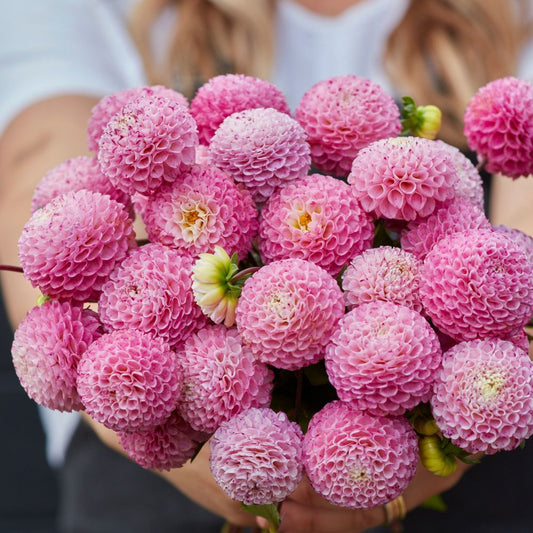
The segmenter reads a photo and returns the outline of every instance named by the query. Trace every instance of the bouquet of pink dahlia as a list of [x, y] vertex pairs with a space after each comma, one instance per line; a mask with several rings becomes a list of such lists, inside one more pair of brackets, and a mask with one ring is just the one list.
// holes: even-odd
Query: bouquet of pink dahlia
[[[404, 98], [402, 110], [378, 84], [352, 75], [335, 77], [310, 87], [292, 116], [281, 92], [269, 82], [241, 75], [224, 75], [209, 80], [190, 103], [177, 92], [159, 86], [131, 89], [106, 97], [93, 109], [88, 131], [93, 156], [75, 158], [50, 171], [35, 190], [31, 216], [18, 242], [23, 275], [44, 294], [43, 302], [30, 311], [14, 334], [13, 361], [22, 386], [37, 403], [62, 411], [83, 410], [119, 435], [127, 455], [145, 468], [168, 469], [183, 466], [209, 438], [212, 476], [232, 498], [276, 521], [275, 506], [292, 493], [305, 474], [319, 494], [333, 504], [354, 508], [371, 508], [396, 498], [412, 480], [419, 458], [433, 472], [443, 476], [472, 455], [513, 449], [533, 434], [533, 364], [529, 358], [526, 328], [533, 314], [533, 238], [513, 228], [493, 227], [484, 214], [482, 181], [477, 168], [456, 148], [436, 139], [440, 110]], [[492, 82], [472, 98], [465, 114], [465, 135], [486, 169], [515, 178], [533, 173], [533, 84], [512, 77]], [[148, 239], [134, 234], [134, 216], [143, 221]]]

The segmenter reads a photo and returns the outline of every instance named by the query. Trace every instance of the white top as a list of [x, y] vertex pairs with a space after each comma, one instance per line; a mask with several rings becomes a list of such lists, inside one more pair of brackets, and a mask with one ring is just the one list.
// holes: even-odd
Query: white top
[[[48, 97], [61, 94], [86, 94], [100, 97], [129, 87], [147, 84], [140, 58], [129, 36], [126, 25], [127, 14], [137, 0], [3, 0], [0, 22], [0, 135], [11, 120], [28, 105]], [[316, 15], [290, 0], [280, 0], [277, 18], [277, 39], [273, 81], [284, 94], [293, 110], [303, 93], [316, 82], [332, 76], [351, 73], [374, 80], [392, 93], [393, 89], [383, 69], [381, 60], [388, 35], [404, 14], [410, 0], [364, 0], [335, 18]], [[77, 414], [71, 415], [50, 411], [43, 408], [41, 412], [48, 437], [48, 458], [54, 466], [60, 463], [77, 418]], [[520, 76], [533, 78], [533, 42], [522, 61]], [[161, 21], [154, 35], [154, 45], [161, 47], [165, 41], [165, 29], [169, 29], [168, 18]]]

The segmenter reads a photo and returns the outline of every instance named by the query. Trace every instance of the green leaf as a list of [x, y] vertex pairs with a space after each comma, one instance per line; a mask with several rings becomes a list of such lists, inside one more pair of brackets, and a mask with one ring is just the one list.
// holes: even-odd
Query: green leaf
[[260, 516], [264, 518], [268, 521], [271, 526], [269, 530], [270, 533], [275, 533], [280, 523], [280, 517], [279, 512], [277, 507], [275, 503], [256, 505], [252, 504], [248, 505], [241, 503], [242, 508], [246, 511], [256, 516]]
[[437, 494], [424, 501], [420, 506], [424, 508], [441, 512], [447, 512], [447, 506], [445, 502], [440, 494]]

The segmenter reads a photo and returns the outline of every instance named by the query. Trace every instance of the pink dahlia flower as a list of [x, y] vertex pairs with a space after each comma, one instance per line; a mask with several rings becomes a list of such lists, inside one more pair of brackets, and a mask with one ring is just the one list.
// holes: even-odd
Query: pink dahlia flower
[[226, 118], [214, 134], [209, 147], [210, 163], [224, 170], [239, 184], [251, 192], [256, 203], [263, 204], [271, 195], [277, 187], [283, 186], [295, 179], [306, 175], [310, 167], [310, 155], [304, 132], [300, 125], [290, 116], [272, 108], [255, 108], [236, 113]]
[[150, 243], [132, 251], [111, 275], [104, 287], [99, 302], [99, 312], [102, 323], [109, 329], [136, 329], [159, 336], [166, 341], [174, 348], [199, 328], [205, 325], [206, 319], [199, 306], [195, 303], [192, 288], [192, 259], [172, 249], [156, 243]]
[[178, 249], [184, 254], [196, 255], [213, 251], [215, 245], [221, 246], [231, 255], [236, 252], [239, 258], [245, 258], [252, 247], [252, 241], [257, 232], [257, 209], [248, 191], [239, 189], [226, 173], [213, 166], [195, 166], [189, 173], [183, 174], [177, 182], [162, 188], [149, 198], [142, 214], [150, 240]]
[[321, 81], [314, 85], [304, 94], [295, 111], [295, 118], [303, 126], [310, 144], [312, 161], [316, 168], [328, 174], [345, 177], [349, 174], [353, 160], [360, 150], [376, 140], [396, 136], [401, 131], [400, 112], [392, 97], [378, 84], [370, 80], [352, 75], [344, 75]]
[[510, 342], [498, 339], [485, 339], [461, 342], [444, 354], [442, 369], [438, 373], [431, 402], [433, 415], [442, 433], [456, 445], [470, 453], [482, 452], [486, 454], [492, 454], [502, 450], [512, 450], [533, 434], [533, 364], [527, 353]]
[[516, 178], [533, 174], [533, 83], [513, 77], [506, 77], [491, 82], [481, 88], [471, 99], [467, 106], [464, 118], [464, 131], [469, 147], [476, 152], [481, 161], [486, 162], [485, 167], [490, 173], [501, 173], [511, 178]]
[[336, 401], [328, 404], [312, 418], [307, 432], [304, 438], [303, 456], [306, 473], [314, 489], [332, 504], [353, 509], [371, 508], [388, 502], [403, 492], [414, 476], [418, 458], [417, 435], [404, 417], [374, 416], [357, 410], [344, 402]]
[[301, 178], [276, 191], [261, 210], [259, 240], [259, 251], [264, 262], [294, 257], [309, 260], [319, 265], [335, 277], [351, 258], [372, 246], [374, 235], [373, 219], [363, 211], [349, 186], [334, 177], [313, 174]]
[[224, 119], [234, 113], [250, 109], [263, 107], [275, 109], [290, 116], [290, 109], [281, 91], [270, 82], [257, 78], [240, 74], [226, 74], [213, 77], [202, 86], [198, 90], [191, 102], [190, 111], [198, 125], [200, 144], [208, 145], [217, 129]]
[[410, 252], [423, 261], [433, 245], [446, 236], [458, 232], [481, 229], [490, 230], [491, 226], [483, 211], [464, 198], [458, 198], [443, 206], [439, 207], [428, 217], [418, 219], [409, 223], [401, 236], [401, 248]]
[[92, 343], [82, 356], [79, 363], [77, 384], [79, 394], [87, 413], [97, 421], [116, 431], [142, 431], [150, 429], [165, 422], [176, 407], [182, 384], [182, 379], [176, 355], [164, 340], [151, 334], [132, 329], [127, 329], [104, 334]]
[[105, 128], [99, 142], [98, 159], [102, 171], [116, 187], [131, 195], [135, 193], [150, 194], [154, 192], [164, 183], [170, 183], [176, 180], [179, 174], [194, 164], [196, 147], [198, 143], [197, 129], [194, 120], [187, 109], [181, 104], [163, 97], [153, 95], [139, 97], [124, 106], [121, 111], [112, 117]]
[[521, 247], [525, 253], [529, 260], [533, 266], [533, 237], [529, 235], [518, 229], [509, 227], [505, 225], [498, 225], [493, 227], [494, 230], [506, 236]]
[[257, 362], [250, 350], [242, 345], [241, 338], [235, 328], [229, 329], [222, 325], [216, 326], [208, 325], [190, 337], [177, 352], [183, 375], [183, 386], [178, 408], [179, 414], [196, 430], [212, 433], [226, 420], [251, 407], [266, 407], [270, 404], [273, 374], [265, 364]]
[[417, 312], [404, 306], [389, 302], [375, 301], [355, 307], [342, 318], [325, 351], [325, 364], [330, 381], [337, 391], [339, 399], [349, 402], [355, 407], [376, 414], [400, 415], [418, 404], [429, 400], [435, 373], [440, 364], [442, 355], [438, 338], [427, 321]]
[[533, 313], [533, 268], [522, 249], [507, 237], [495, 231], [472, 230], [446, 236], [435, 245], [426, 257], [421, 270], [420, 293], [425, 310], [435, 325], [456, 340], [470, 340], [490, 336], [505, 337], [522, 328], [528, 323]]
[[69, 303], [50, 300], [31, 309], [16, 329], [12, 346], [12, 357], [14, 368], [22, 386], [31, 399], [43, 406], [61, 411], [75, 411], [84, 409], [76, 388], [77, 369], [80, 358], [90, 344], [102, 334], [97, 315], [93, 312]]
[[194, 430], [180, 417], [177, 411], [173, 411], [168, 419], [161, 424], [145, 431], [131, 432], [119, 432], [120, 443], [130, 458], [145, 469], [170, 470], [174, 468], [179, 468], [194, 456], [200, 445], [208, 439], [208, 435]]
[[44, 175], [34, 190], [31, 209], [32, 213], [41, 208], [54, 198], [64, 193], [84, 189], [109, 195], [114, 200], [125, 205], [128, 209], [132, 208], [129, 195], [115, 188], [108, 179], [100, 170], [96, 156], [79, 156], [67, 160], [55, 167]]
[[422, 138], [412, 137], [399, 137], [379, 140], [360, 151], [354, 160], [348, 181], [353, 187], [365, 211], [380, 217], [410, 221], [420, 217], [425, 217], [431, 214], [439, 203], [453, 198], [455, 194], [455, 185], [457, 181], [457, 171], [448, 154], [448, 150], [443, 148], [438, 142]]
[[236, 323], [245, 345], [249, 346], [257, 359], [278, 368], [294, 370], [316, 363], [323, 358], [323, 351], [344, 311], [343, 295], [335, 279], [319, 266], [301, 259], [288, 259], [273, 262], [263, 267], [244, 283], [236, 311]]
[[419, 294], [419, 271], [422, 263], [412, 254], [399, 248], [388, 246], [368, 249], [361, 254], [354, 257], [342, 275], [342, 285], [346, 305], [349, 309], [362, 304], [377, 300], [386, 301], [407, 306], [418, 312], [422, 312], [422, 306]]
[[113, 116], [120, 112], [125, 105], [135, 100], [141, 96], [157, 96], [167, 99], [188, 108], [188, 101], [186, 97], [177, 91], [158, 85], [129, 88], [104, 97], [91, 109], [91, 116], [88, 123], [88, 145], [89, 149], [95, 152], [98, 150], [99, 141], [107, 124]]
[[130, 248], [135, 247], [135, 235], [130, 217], [123, 205], [100, 193], [83, 190], [62, 194], [34, 213], [24, 227], [18, 243], [20, 261], [26, 278], [44, 294], [54, 298], [70, 299], [84, 301], [97, 298], [103, 285], [116, 264], [124, 258]]
[[220, 487], [234, 500], [247, 504], [268, 504], [282, 501], [295, 490], [303, 475], [302, 452], [302, 431], [296, 423], [290, 422], [286, 414], [282, 412], [277, 413], [267, 408], [250, 408], [225, 422], [217, 429], [210, 442], [211, 447], [210, 466], [213, 476]]

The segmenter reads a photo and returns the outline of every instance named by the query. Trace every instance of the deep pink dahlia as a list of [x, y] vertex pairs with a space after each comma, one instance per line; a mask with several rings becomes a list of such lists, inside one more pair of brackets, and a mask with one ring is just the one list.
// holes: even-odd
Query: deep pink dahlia
[[295, 179], [306, 175], [310, 167], [310, 155], [304, 132], [300, 125], [289, 115], [271, 108], [255, 108], [236, 113], [225, 119], [214, 134], [209, 147], [210, 162], [228, 173], [236, 182], [250, 191], [256, 203], [263, 204], [271, 195], [277, 187], [285, 185]]
[[490, 173], [501, 173], [512, 178], [533, 174], [533, 82], [511, 77], [506, 77], [491, 82], [481, 88], [471, 99], [467, 106], [464, 118], [464, 131], [469, 147], [476, 152], [480, 160], [486, 162], [485, 167]]
[[43, 406], [61, 411], [73, 411], [84, 409], [76, 389], [77, 367], [80, 358], [90, 344], [101, 335], [101, 328], [96, 313], [69, 303], [50, 300], [31, 309], [16, 329], [12, 346], [12, 355], [14, 368], [22, 386], [31, 399]]
[[410, 221], [420, 217], [425, 217], [431, 214], [439, 202], [451, 199], [455, 194], [455, 185], [457, 181], [457, 171], [448, 154], [448, 150], [435, 141], [416, 137], [400, 137], [379, 140], [361, 150], [353, 162], [352, 169], [347, 180], [353, 187], [365, 211], [380, 217]]
[[428, 254], [421, 269], [420, 294], [425, 310], [435, 325], [456, 340], [469, 340], [491, 336], [504, 337], [527, 325], [533, 313], [533, 268], [522, 249], [507, 237], [495, 231], [471, 230], [466, 232], [456, 233], [441, 239]]
[[410, 252], [422, 261], [434, 245], [445, 236], [458, 232], [481, 229], [489, 230], [491, 226], [483, 211], [464, 198], [458, 198], [438, 208], [428, 217], [415, 220], [409, 223], [401, 236], [401, 248]]
[[342, 285], [346, 306], [351, 309], [356, 306], [376, 300], [388, 301], [406, 306], [418, 312], [422, 311], [419, 293], [419, 272], [421, 263], [415, 256], [408, 252], [399, 248], [388, 246], [368, 249], [361, 254], [354, 257], [342, 275]]
[[312, 161], [316, 168], [329, 174], [345, 177], [349, 174], [353, 160], [361, 149], [376, 140], [396, 136], [401, 130], [399, 109], [391, 96], [378, 84], [370, 80], [352, 75], [345, 75], [331, 78], [317, 83], [304, 94], [295, 111], [295, 118], [303, 126], [310, 144]]
[[250, 408], [225, 422], [218, 428], [210, 442], [211, 448], [210, 465], [213, 476], [221, 488], [234, 500], [247, 504], [266, 504], [280, 502], [293, 492], [303, 477], [302, 450], [303, 433], [296, 423], [290, 421], [284, 412], [275, 412], [267, 408]]
[[261, 210], [259, 240], [259, 251], [264, 262], [294, 257], [310, 260], [323, 268], [335, 277], [351, 258], [372, 246], [374, 235], [374, 225], [371, 217], [362, 210], [350, 186], [330, 176], [312, 174], [296, 180], [275, 192]]
[[79, 394], [87, 413], [97, 421], [116, 431], [142, 431], [150, 429], [165, 422], [176, 407], [182, 384], [182, 378], [176, 354], [164, 340], [151, 334], [132, 329], [126, 329], [104, 334], [91, 344], [79, 360], [77, 385]]
[[512, 240], [522, 248], [532, 265], [533, 263], [533, 237], [527, 234], [520, 230], [504, 225], [498, 225], [493, 227], [494, 230], [506, 236]]
[[91, 116], [88, 122], [88, 145], [89, 149], [95, 152], [98, 150], [99, 141], [107, 124], [113, 116], [120, 112], [125, 105], [135, 100], [140, 96], [157, 96], [168, 99], [181, 105], [188, 108], [188, 101], [185, 96], [178, 92], [169, 88], [155, 85], [156, 86], [148, 86], [129, 88], [104, 97], [91, 109]]
[[193, 457], [201, 443], [207, 441], [208, 435], [194, 430], [180, 417], [177, 411], [173, 411], [168, 419], [161, 424], [149, 430], [134, 432], [119, 432], [120, 443], [130, 458], [144, 468], [159, 470], [169, 470], [180, 467]]
[[336, 401], [328, 404], [312, 418], [304, 440], [303, 456], [306, 473], [316, 492], [320, 494], [332, 504], [353, 509], [369, 508], [383, 504], [393, 499], [403, 492], [414, 476], [418, 458], [418, 450], [416, 433], [404, 417], [374, 416], [356, 409], [343, 402]]
[[417, 312], [407, 307], [389, 302], [375, 301], [355, 307], [342, 318], [326, 349], [325, 356], [326, 371], [341, 400], [350, 402], [354, 407], [376, 414], [400, 415], [417, 404], [429, 400], [435, 373], [440, 364], [442, 355], [438, 338], [426, 320]]
[[190, 105], [190, 111], [195, 119], [198, 126], [200, 143], [205, 145], [209, 144], [215, 132], [224, 119], [234, 113], [250, 109], [262, 107], [275, 109], [290, 116], [290, 109], [281, 91], [270, 82], [257, 78], [240, 74], [226, 74], [213, 77], [199, 88]]
[[444, 436], [448, 437], [456, 445], [470, 453], [482, 452], [492, 454], [502, 450], [511, 450], [533, 434], [533, 364], [527, 353], [510, 342], [498, 339], [485, 339], [459, 343], [444, 354], [442, 369], [438, 372], [431, 404], [434, 417]]
[[54, 298], [70, 299], [81, 301], [97, 298], [102, 287], [115, 265], [123, 259], [130, 248], [135, 246], [135, 235], [130, 217], [123, 205], [100, 193], [83, 190], [62, 194], [34, 213], [24, 227], [18, 243], [20, 261], [26, 278], [44, 294]]
[[149, 198], [142, 214], [150, 240], [176, 248], [182, 252], [195, 256], [201, 253], [211, 253], [217, 244], [225, 249], [230, 255], [237, 253], [239, 258], [245, 258], [252, 247], [252, 242], [257, 232], [257, 209], [248, 191], [239, 189], [226, 173], [213, 166], [194, 166], [190, 172], [182, 175], [178, 181], [162, 188]]
[[206, 320], [199, 306], [195, 303], [192, 288], [192, 259], [182, 255], [177, 251], [156, 243], [151, 243], [131, 251], [127, 258], [114, 270], [104, 287], [99, 302], [99, 311], [102, 322], [108, 329], [124, 329], [133, 328], [157, 335], [169, 343], [173, 348], [205, 324]]
[[178, 408], [179, 413], [194, 429], [212, 434], [224, 421], [251, 407], [266, 407], [270, 404], [273, 374], [265, 364], [257, 362], [250, 349], [242, 345], [241, 338], [235, 328], [229, 329], [222, 325], [216, 326], [208, 325], [190, 337], [177, 352], [183, 375], [183, 386]]
[[344, 311], [343, 294], [334, 278], [319, 266], [303, 259], [287, 259], [273, 262], [263, 267], [245, 282], [236, 310], [236, 323], [245, 345], [249, 346], [257, 359], [272, 366], [289, 370], [295, 370], [322, 360], [324, 348]]
[[160, 96], [141, 96], [125, 105], [120, 112], [114, 115], [107, 124], [99, 141], [98, 160], [102, 171], [116, 187], [130, 194], [137, 192], [150, 195], [164, 183], [170, 183], [176, 180], [179, 174], [195, 163], [195, 151], [198, 141], [196, 125], [187, 108], [179, 103]]
[[31, 209], [32, 213], [45, 205], [54, 198], [64, 193], [84, 189], [109, 195], [114, 200], [125, 205], [128, 209], [132, 208], [129, 195], [115, 188], [108, 179], [100, 170], [96, 156], [79, 156], [67, 160], [55, 167], [44, 175], [34, 190]]

